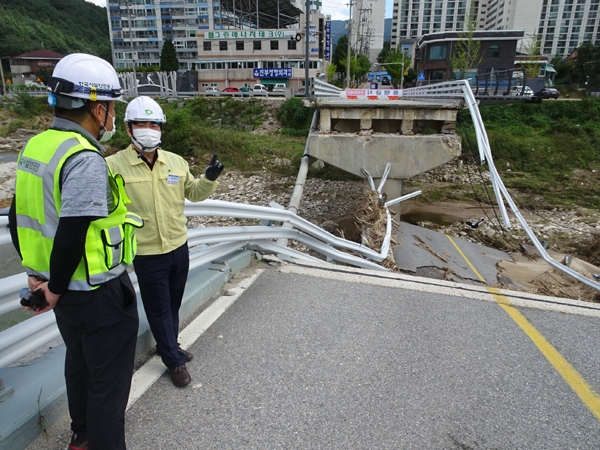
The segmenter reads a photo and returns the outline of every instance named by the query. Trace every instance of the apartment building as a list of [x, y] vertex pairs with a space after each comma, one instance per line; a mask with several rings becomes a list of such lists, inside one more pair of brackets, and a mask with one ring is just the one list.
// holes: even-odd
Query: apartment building
[[392, 48], [397, 48], [403, 41], [417, 39], [429, 33], [448, 31], [460, 31], [466, 29], [469, 15], [475, 19], [476, 30], [525, 30], [525, 38], [519, 42], [517, 51], [525, 52], [525, 41], [537, 35], [540, 40], [542, 54], [549, 56], [559, 55], [566, 56], [585, 41], [600, 42], [600, 24], [598, 17], [600, 0], [449, 0], [435, 1], [413, 0], [395, 0], [392, 23]]
[[485, 0], [445, 0], [441, 1], [421, 0], [395, 0], [393, 9], [392, 26], [392, 49], [400, 48], [402, 42], [410, 40], [415, 41], [427, 34], [448, 31], [459, 31], [468, 28], [468, 20], [474, 21], [477, 29], [485, 29]]
[[[255, 78], [255, 75], [272, 75], [279, 82], [300, 84], [300, 78], [304, 78], [305, 33], [303, 0], [252, 0], [245, 2], [210, 0], [205, 3], [193, 0], [107, 0], [107, 12], [110, 30], [113, 65], [118, 68], [159, 65], [163, 41], [168, 39], [173, 41], [182, 71], [197, 70], [199, 85], [223, 88], [232, 85], [258, 83], [263, 77], [266, 83], [270, 83], [270, 76]], [[316, 9], [320, 3], [315, 0], [312, 5], [309, 39], [309, 66], [311, 77], [324, 70], [324, 62], [330, 55], [330, 38], [325, 17]], [[282, 71], [258, 71], [254, 69], [287, 69]]]

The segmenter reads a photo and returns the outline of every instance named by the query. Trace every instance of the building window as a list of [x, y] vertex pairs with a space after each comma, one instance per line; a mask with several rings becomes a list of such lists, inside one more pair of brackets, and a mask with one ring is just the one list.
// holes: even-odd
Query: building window
[[279, 41], [273, 40], [271, 41], [270, 42], [270, 49], [273, 50], [279, 50]]
[[446, 58], [447, 47], [446, 44], [439, 44], [435, 45], [432, 45], [429, 49], [429, 60], [445, 60]]
[[492, 45], [488, 48], [487, 57], [490, 58], [499, 58], [500, 56], [500, 46], [495, 44], [493, 45]]
[[211, 51], [212, 49], [212, 42], [210, 41], [204, 41], [203, 44], [203, 50], [206, 51]]
[[244, 49], [244, 41], [236, 41], [236, 50], [241, 51], [245, 50]]
[[294, 39], [292, 39], [287, 41], [288, 43], [288, 50], [296, 50], [297, 48], [297, 41]]
[[262, 41], [253, 41], [253, 50], [261, 50], [262, 48]]
[[228, 50], [228, 46], [227, 41], [219, 41], [219, 50], [222, 51], [226, 51]]

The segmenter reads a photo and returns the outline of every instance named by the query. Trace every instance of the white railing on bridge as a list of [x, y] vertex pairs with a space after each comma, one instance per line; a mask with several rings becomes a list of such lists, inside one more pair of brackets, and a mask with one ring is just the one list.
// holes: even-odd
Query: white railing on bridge
[[476, 135], [481, 164], [487, 163], [490, 172], [493, 189], [505, 225], [508, 230], [511, 226], [504, 202], [508, 203], [511, 210], [523, 228], [532, 243], [545, 261], [554, 268], [597, 290], [600, 290], [600, 283], [588, 278], [568, 267], [556, 261], [549, 255], [525, 220], [511, 197], [495, 167], [487, 133], [478, 107], [477, 101], [467, 80], [458, 80], [460, 81], [445, 82], [434, 85], [406, 89], [402, 92], [405, 97], [426, 98], [463, 98], [471, 114]]

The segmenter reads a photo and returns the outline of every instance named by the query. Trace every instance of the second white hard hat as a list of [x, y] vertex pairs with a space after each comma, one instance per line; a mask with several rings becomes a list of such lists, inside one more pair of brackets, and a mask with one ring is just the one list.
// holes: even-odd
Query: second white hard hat
[[129, 103], [126, 109], [124, 120], [126, 123], [131, 122], [147, 122], [166, 123], [166, 117], [162, 109], [158, 103], [150, 97], [144, 96], [140, 96], [129, 102]]

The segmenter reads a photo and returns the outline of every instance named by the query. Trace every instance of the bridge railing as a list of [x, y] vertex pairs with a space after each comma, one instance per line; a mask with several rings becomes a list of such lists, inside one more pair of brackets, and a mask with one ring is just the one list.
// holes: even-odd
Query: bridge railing
[[494, 164], [490, 144], [474, 93], [468, 80], [461, 80], [441, 83], [434, 85], [405, 89], [403, 93], [404, 97], [436, 98], [463, 98], [470, 111], [472, 117], [477, 140], [481, 164], [487, 164], [490, 172], [492, 185], [501, 214], [506, 228], [510, 230], [511, 226], [505, 207], [505, 200], [521, 225], [534, 246], [545, 261], [554, 268], [574, 278], [592, 288], [600, 291], [600, 283], [588, 278], [568, 267], [554, 260], [547, 252], [521, 214], [505, 186]]

